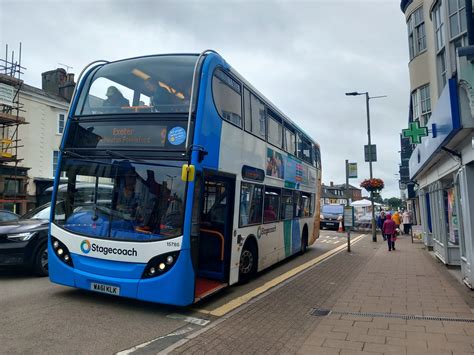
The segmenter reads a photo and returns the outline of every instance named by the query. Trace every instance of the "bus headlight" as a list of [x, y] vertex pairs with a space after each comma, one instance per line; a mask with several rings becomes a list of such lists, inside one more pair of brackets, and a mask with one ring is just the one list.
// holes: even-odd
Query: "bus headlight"
[[162, 275], [171, 269], [176, 262], [180, 251], [176, 251], [170, 253], [159, 255], [151, 259], [148, 263], [142, 275], [142, 278], [149, 278], [158, 276]]
[[51, 241], [54, 252], [58, 257], [61, 261], [70, 266], [73, 267], [73, 263], [72, 260], [71, 255], [67, 247], [61, 242], [57, 239], [53, 237], [51, 237]]

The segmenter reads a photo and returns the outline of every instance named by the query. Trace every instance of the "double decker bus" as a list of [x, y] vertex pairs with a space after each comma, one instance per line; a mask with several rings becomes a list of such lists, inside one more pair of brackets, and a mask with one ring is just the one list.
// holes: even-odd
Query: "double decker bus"
[[88, 65], [81, 74], [72, 100], [63, 138], [55, 181], [48, 250], [50, 280], [55, 283], [93, 291], [166, 304], [189, 305], [229, 285], [247, 280], [258, 272], [294, 254], [304, 252], [319, 236], [319, 208], [321, 175], [320, 150], [318, 145], [240, 75], [215, 51], [206, 51], [200, 54], [178, 54], [146, 56], [110, 62], [100, 61]]

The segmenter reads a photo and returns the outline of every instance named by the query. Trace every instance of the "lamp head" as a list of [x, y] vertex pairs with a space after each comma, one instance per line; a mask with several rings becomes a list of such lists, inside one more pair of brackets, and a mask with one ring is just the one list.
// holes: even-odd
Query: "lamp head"
[[355, 92], [348, 92], [344, 94], [347, 96], [356, 96], [361, 95], [361, 93]]

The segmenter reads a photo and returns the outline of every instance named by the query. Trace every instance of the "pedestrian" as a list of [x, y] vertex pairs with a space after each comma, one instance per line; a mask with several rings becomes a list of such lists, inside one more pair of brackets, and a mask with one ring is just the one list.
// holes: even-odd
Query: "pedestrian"
[[395, 250], [396, 232], [397, 227], [395, 222], [392, 218], [390, 214], [387, 214], [382, 229], [388, 244], [388, 251], [390, 251]]
[[411, 232], [412, 221], [412, 217], [411, 212], [410, 212], [407, 210], [405, 210], [402, 215], [402, 219], [404, 230], [404, 234], [410, 234]]
[[395, 212], [392, 217], [392, 219], [395, 223], [396, 224], [396, 228], [400, 228], [401, 220], [401, 219], [400, 215], [398, 211], [395, 211]]
[[382, 231], [382, 235], [384, 242], [386, 239], [386, 238], [384, 234], [382, 229], [383, 225], [384, 222], [386, 217], [385, 213], [386, 212], [382, 210], [377, 218], [377, 227]]

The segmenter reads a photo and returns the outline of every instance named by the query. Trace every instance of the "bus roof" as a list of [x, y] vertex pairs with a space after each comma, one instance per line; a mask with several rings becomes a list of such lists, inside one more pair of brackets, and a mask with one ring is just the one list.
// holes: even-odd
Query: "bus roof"
[[[215, 55], [221, 58], [226, 64], [232, 75], [239, 79], [242, 83], [261, 99], [276, 113], [285, 119], [289, 123], [290, 123], [301, 133], [314, 144], [320, 149], [320, 145], [313, 139], [302, 129], [292, 120], [279, 109], [264, 95], [258, 90], [249, 82], [235, 69], [218, 53], [214, 51], [208, 54], [206, 54], [210, 56]], [[114, 61], [103, 63], [101, 66], [119, 62], [142, 58], [164, 56], [195, 56], [197, 57], [201, 54], [197, 53], [166, 53], [164, 54], [157, 54], [125, 58]]]

